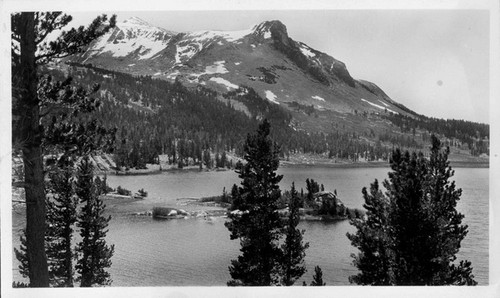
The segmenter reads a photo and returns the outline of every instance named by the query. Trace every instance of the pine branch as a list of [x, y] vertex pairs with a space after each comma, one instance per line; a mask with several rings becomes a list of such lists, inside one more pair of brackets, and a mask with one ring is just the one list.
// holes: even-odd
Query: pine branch
[[109, 24], [102, 27], [103, 23], [107, 21], [107, 15], [103, 15], [98, 17], [85, 29], [82, 25], [77, 29], [73, 28], [68, 31], [63, 31], [59, 37], [55, 41], [51, 41], [48, 46], [45, 53], [35, 57], [35, 61], [39, 64], [44, 64], [54, 59], [58, 59], [70, 56], [81, 51], [83, 46], [87, 45], [94, 40], [105, 34], [112, 28], [114, 28], [116, 20], [116, 15], [112, 16], [109, 21]]
[[[61, 13], [62, 12], [55, 12], [53, 13], [46, 13], [45, 15], [45, 19], [41, 24], [41, 28], [46, 31], [40, 35], [40, 31], [38, 32], [39, 34], [39, 38], [34, 40], [36, 45], [37, 45], [41, 42], [52, 32], [65, 26], [69, 22], [63, 23], [65, 22], [61, 22], [58, 24], [56, 24], [56, 21]], [[35, 24], [39, 24], [39, 13], [36, 13]], [[47, 23], [42, 23], [45, 22]]]

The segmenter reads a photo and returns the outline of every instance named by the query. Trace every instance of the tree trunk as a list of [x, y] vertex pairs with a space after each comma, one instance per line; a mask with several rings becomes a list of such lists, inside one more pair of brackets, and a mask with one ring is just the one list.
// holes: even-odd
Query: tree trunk
[[67, 226], [66, 229], [65, 237], [66, 245], [65, 249], [66, 251], [65, 259], [66, 273], [65, 287], [73, 287], [73, 252], [71, 242], [73, 231], [71, 227]]
[[23, 142], [23, 155], [25, 187], [26, 207], [26, 234], [30, 284], [31, 287], [49, 287], [49, 280], [44, 238], [46, 229], [45, 218], [46, 214], [45, 205], [45, 196], [43, 162], [41, 143], [42, 132], [40, 128], [39, 101], [37, 95], [37, 74], [35, 62], [36, 45], [35, 41], [34, 12], [23, 12], [22, 17], [22, 28], [20, 32], [21, 39], [20, 46], [21, 53], [20, 70], [22, 89], [19, 100], [24, 110], [23, 115], [22, 127], [20, 131]]

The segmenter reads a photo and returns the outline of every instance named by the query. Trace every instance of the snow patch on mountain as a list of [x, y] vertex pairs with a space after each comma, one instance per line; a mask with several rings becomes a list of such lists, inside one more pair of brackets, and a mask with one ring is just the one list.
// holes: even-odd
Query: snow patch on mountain
[[180, 71], [179, 70], [175, 70], [175, 71], [167, 75], [167, 78], [170, 79], [175, 79], [180, 73]]
[[167, 42], [159, 42], [151, 40], [145, 38], [143, 39], [139, 39], [138, 38], [137, 43], [141, 44], [141, 49], [143, 49], [143, 51], [139, 53], [139, 60], [147, 59], [151, 58], [157, 54], [161, 51], [166, 48], [167, 44]]
[[[96, 52], [95, 55], [100, 54], [105, 52], [109, 52], [114, 57], [123, 57], [127, 55], [131, 52], [135, 50], [137, 48], [132, 47], [132, 44], [126, 44], [128, 43], [124, 40], [116, 43], [108, 43], [106, 38], [102, 38], [95, 44], [94, 48]], [[131, 41], [129, 40], [129, 42], [133, 42]], [[139, 48], [140, 46], [136, 47]]]
[[277, 97], [272, 91], [268, 90], [265, 91], [266, 97], [267, 99], [272, 102], [276, 104], [279, 104], [278, 100], [277, 102]]
[[390, 106], [386, 103], [380, 100], [377, 100], [385, 106], [388, 107]]
[[132, 17], [122, 22], [117, 24], [118, 27], [129, 28], [133, 28], [138, 30], [149, 31], [152, 29], [156, 31], [161, 31], [169, 34], [170, 35], [174, 35], [178, 33], [171, 31], [170, 31], [163, 28], [154, 26], [147, 22], [137, 17]]
[[[189, 74], [189, 77], [192, 77], [191, 81], [199, 80], [198, 79], [199, 77], [203, 75], [204, 75], [224, 74], [230, 72], [226, 69], [225, 65], [225, 61], [223, 60], [221, 61], [217, 61], [213, 64], [205, 67], [205, 71], [200, 73], [193, 73]], [[174, 75], [176, 76], [180, 73], [177, 69], [176, 72], [169, 75], [167, 77], [173, 76]]]
[[213, 77], [208, 80], [213, 81], [219, 84], [225, 85], [228, 90], [230, 90], [230, 88], [236, 89], [240, 87], [239, 86], [232, 83], [222, 78], [218, 77]]
[[392, 113], [397, 114], [399, 113], [387, 108], [373, 103], [366, 100], [362, 98], [361, 99], [362, 101], [367, 103], [373, 106], [383, 110], [386, 110]]
[[203, 45], [198, 42], [194, 42], [196, 43], [190, 43], [184, 46], [177, 45], [177, 51], [175, 57], [176, 64], [181, 64], [182, 62], [183, 57], [186, 61], [190, 59], [197, 53], [203, 49]]
[[311, 50], [309, 47], [303, 44], [301, 44], [300, 49], [302, 53], [306, 56], [310, 58], [315, 58], [316, 56]]
[[206, 66], [205, 71], [203, 74], [222, 74], [230, 72], [225, 68], [225, 61], [223, 60], [221, 61], [217, 61], [213, 63], [215, 64], [208, 66]]
[[171, 38], [176, 33], [157, 27], [155, 27], [140, 19], [134, 17], [117, 24], [115, 29], [107, 33], [96, 42], [91, 50], [94, 53], [87, 57], [94, 56], [103, 53], [109, 53], [114, 57], [124, 57], [133, 53], [137, 53], [139, 59], [149, 59], [157, 54], [166, 47]]
[[265, 24], [267, 23], [265, 22], [264, 22], [253, 26], [254, 27], [250, 30], [254, 33], [258, 35], [261, 35], [264, 39], [268, 39], [272, 37], [272, 35], [269, 29], [269, 26]]
[[317, 96], [312, 96], [312, 98], [317, 100], [322, 101], [323, 101], [324, 103], [325, 99], [321, 97], [316, 95]]
[[202, 42], [218, 38], [222, 38], [229, 42], [234, 42], [252, 33], [252, 29], [245, 29], [247, 30], [231, 31], [200, 31], [192, 32], [187, 35], [187, 38], [191, 38], [193, 41], [197, 41]]
[[137, 34], [144, 34], [148, 36], [152, 36], [159, 32], [165, 33], [169, 35], [175, 35], [178, 33], [171, 31], [167, 30], [163, 28], [154, 26], [141, 19], [137, 17], [132, 17], [128, 19], [118, 23], [115, 26], [121, 29], [127, 31], [126, 33], [131, 33], [132, 35]]

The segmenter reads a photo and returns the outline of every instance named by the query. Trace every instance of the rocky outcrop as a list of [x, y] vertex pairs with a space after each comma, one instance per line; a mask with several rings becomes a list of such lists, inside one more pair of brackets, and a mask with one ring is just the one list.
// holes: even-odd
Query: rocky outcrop
[[165, 219], [169, 219], [182, 217], [189, 216], [190, 214], [184, 210], [175, 208], [167, 207], [154, 207], [152, 213], [152, 217], [154, 218]]
[[316, 206], [315, 207], [315, 208], [320, 209], [327, 205], [330, 206], [336, 206], [338, 210], [338, 208], [345, 208], [345, 206], [341, 200], [334, 193], [325, 191], [321, 191], [323, 192], [318, 192], [313, 195], [313, 201]]

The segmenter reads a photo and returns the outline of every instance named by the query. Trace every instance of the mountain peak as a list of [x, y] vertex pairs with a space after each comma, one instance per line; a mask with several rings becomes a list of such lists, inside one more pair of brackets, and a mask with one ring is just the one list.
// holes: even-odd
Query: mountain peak
[[137, 31], [136, 30], [155, 32], [162, 32], [167, 34], [168, 35], [175, 35], [178, 33], [171, 31], [167, 30], [163, 28], [155, 26], [140, 18], [135, 16], [133, 16], [117, 24], [117, 27], [127, 30]]
[[263, 36], [266, 38], [272, 37], [276, 39], [276, 38], [281, 40], [284, 38], [288, 38], [287, 30], [286, 27], [281, 21], [277, 20], [274, 20], [270, 21], [265, 21], [255, 26], [254, 26], [252, 30], [257, 34]]
[[152, 25], [138, 17], [133, 16], [123, 21], [123, 23], [129, 24], [131, 25], [135, 25], [148, 26], [153, 27]]
[[255, 26], [255, 29], [259, 29], [259, 30], [263, 29], [267, 30], [271, 30], [271, 28], [275, 27], [280, 28], [284, 28], [286, 31], [286, 27], [281, 21], [277, 20], [272, 20], [270, 21], [265, 21]]

